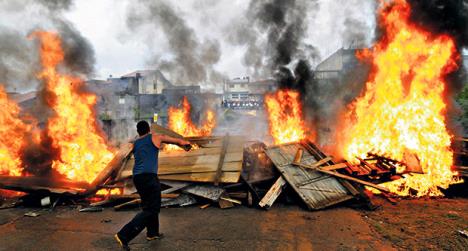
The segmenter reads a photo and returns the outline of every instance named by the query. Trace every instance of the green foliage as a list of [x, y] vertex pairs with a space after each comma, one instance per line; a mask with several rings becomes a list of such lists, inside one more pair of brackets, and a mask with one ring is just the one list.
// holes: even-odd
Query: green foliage
[[461, 111], [461, 115], [458, 119], [462, 125], [464, 129], [465, 133], [466, 132], [468, 131], [468, 83], [466, 84], [465, 84], [461, 92], [456, 98], [457, 103], [460, 105]]

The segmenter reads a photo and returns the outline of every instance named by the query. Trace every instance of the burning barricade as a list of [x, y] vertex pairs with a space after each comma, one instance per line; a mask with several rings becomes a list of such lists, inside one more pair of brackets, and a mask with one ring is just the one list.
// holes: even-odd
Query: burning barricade
[[[370, 203], [365, 189], [388, 196], [442, 196], [441, 189], [462, 181], [453, 170], [452, 136], [447, 128], [445, 114], [447, 109], [443, 95], [446, 75], [456, 69], [458, 56], [454, 42], [449, 36], [431, 34], [409, 20], [410, 7], [405, 1], [397, 1], [381, 9], [379, 18], [384, 36], [373, 48], [358, 52], [359, 59], [370, 62], [372, 69], [363, 92], [350, 107], [337, 140], [342, 159], [338, 162], [323, 152], [313, 142], [312, 126], [305, 122], [299, 91], [283, 89], [265, 96], [265, 105], [272, 145], [267, 146], [261, 142], [250, 142], [245, 137], [234, 135], [213, 136], [217, 122], [214, 110], [207, 110], [201, 123], [192, 122], [190, 101], [184, 96], [180, 107], [169, 107], [169, 129], [153, 124], [152, 132], [186, 139], [193, 144], [190, 151], [166, 147], [159, 155], [159, 178], [164, 186], [162, 206], [184, 206], [199, 203], [205, 207], [214, 203], [225, 209], [238, 204], [268, 208], [281, 196], [299, 199], [308, 209], [316, 210], [354, 199]], [[108, 147], [97, 125], [93, 108], [96, 101], [95, 95], [85, 92], [79, 78], [59, 73], [57, 69], [63, 59], [59, 36], [53, 33], [37, 32], [32, 35], [41, 41], [42, 69], [37, 76], [45, 82], [46, 101], [53, 113], [43, 129], [24, 122], [18, 117], [19, 109], [0, 89], [0, 103], [9, 108], [0, 112], [2, 123], [0, 150], [1, 168], [0, 187], [31, 193], [40, 191], [79, 198], [93, 196], [105, 199], [90, 204], [94, 207], [117, 203], [116, 210], [140, 203], [131, 179], [133, 161], [130, 143], [116, 151]], [[47, 154], [34, 155], [36, 148], [41, 153], [46, 149]], [[18, 139], [31, 139], [24, 142], [9, 139]], [[41, 171], [36, 170], [34, 165], [41, 166]], [[461, 167], [461, 174], [467, 171]]]

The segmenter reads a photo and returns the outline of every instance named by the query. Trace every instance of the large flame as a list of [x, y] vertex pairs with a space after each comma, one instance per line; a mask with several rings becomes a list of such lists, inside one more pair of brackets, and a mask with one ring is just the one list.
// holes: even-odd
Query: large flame
[[[199, 126], [195, 125], [192, 121], [191, 116], [191, 106], [188, 101], [187, 97], [183, 96], [182, 105], [180, 108], [174, 107], [170, 107], [168, 111], [169, 115], [168, 127], [175, 132], [185, 137], [206, 136], [211, 135], [213, 130], [216, 125], [216, 119], [215, 115], [213, 111], [209, 109], [206, 111], [205, 118], [204, 122]], [[164, 148], [165, 151], [181, 150], [181, 148], [177, 146], [173, 145], [166, 145]], [[197, 148], [194, 144], [192, 147]]]
[[3, 86], [0, 85], [0, 107], [3, 107], [0, 110], [0, 139], [1, 137], [0, 146], [0, 175], [19, 176], [22, 174], [21, 161], [20, 155], [23, 148], [23, 139], [27, 131], [30, 130], [29, 126], [24, 123], [19, 117], [20, 108], [17, 104], [8, 98]]
[[413, 174], [399, 180], [384, 184], [393, 192], [403, 196], [409, 195], [424, 196], [437, 196], [442, 195], [438, 188], [445, 188], [455, 181], [451, 169], [453, 162], [453, 154], [450, 148], [451, 136], [447, 129], [444, 116], [447, 107], [444, 101], [443, 94], [445, 87], [444, 77], [456, 69], [457, 52], [452, 38], [446, 35], [436, 36], [409, 21], [410, 7], [404, 0], [398, 0], [384, 5], [380, 12], [380, 25], [385, 31], [384, 36], [372, 49], [361, 51], [357, 56], [371, 61], [372, 69], [364, 94], [354, 102], [343, 132], [345, 137], [344, 157], [351, 161], [356, 161], [355, 157], [365, 157], [369, 151], [402, 161], [408, 156], [416, 156], [425, 174]]
[[302, 109], [298, 91], [288, 90], [279, 90], [274, 93], [265, 95], [265, 104], [268, 115], [270, 133], [274, 140], [274, 144], [282, 144], [292, 142], [296, 142], [305, 139], [306, 135], [305, 127], [303, 119]]
[[211, 110], [207, 110], [205, 117], [204, 123], [199, 127], [192, 122], [191, 117], [191, 106], [186, 97], [184, 95], [181, 108], [174, 107], [170, 107], [168, 113], [169, 111], [169, 116], [168, 127], [172, 130], [183, 136], [187, 137], [200, 136], [210, 136], [216, 124], [216, 120], [214, 112]]
[[75, 181], [81, 181], [92, 182], [94, 179], [110, 161], [114, 155], [112, 151], [107, 146], [97, 125], [96, 117], [93, 108], [96, 102], [96, 95], [83, 91], [83, 82], [80, 78], [63, 74], [58, 72], [57, 68], [64, 59], [64, 55], [61, 45], [60, 37], [55, 33], [40, 31], [33, 33], [33, 36], [39, 38], [41, 42], [41, 48], [40, 52], [43, 69], [38, 76], [46, 82], [46, 87], [49, 105], [55, 113], [48, 121], [47, 126], [47, 130], [48, 136], [53, 140], [53, 146], [60, 151], [60, 158], [53, 161], [52, 167], [68, 178]]

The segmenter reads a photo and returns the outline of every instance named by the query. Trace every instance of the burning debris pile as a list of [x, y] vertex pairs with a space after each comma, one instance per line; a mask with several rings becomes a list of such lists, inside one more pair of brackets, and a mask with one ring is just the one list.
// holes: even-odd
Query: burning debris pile
[[345, 144], [342, 150], [345, 158], [353, 163], [360, 161], [356, 157], [364, 158], [370, 153], [377, 154], [404, 162], [415, 159], [422, 170], [421, 174], [408, 175], [404, 178], [385, 184], [392, 192], [405, 196], [410, 195], [410, 190], [415, 191], [417, 196], [437, 196], [442, 195], [437, 187], [446, 188], [451, 184], [459, 181], [454, 178], [455, 173], [450, 170], [453, 165], [453, 153], [450, 147], [452, 137], [447, 128], [445, 115], [447, 108], [444, 92], [446, 87], [446, 76], [457, 68], [458, 55], [453, 38], [446, 35], [434, 35], [409, 20], [411, 12], [410, 6], [404, 1], [396, 1], [385, 6], [380, 14], [380, 24], [384, 30], [384, 36], [372, 49], [361, 51], [359, 55], [363, 60], [368, 60], [373, 67], [364, 92], [353, 104], [342, 130], [345, 136], [342, 140]]
[[34, 118], [38, 114], [32, 114], [26, 119], [20, 118], [18, 105], [9, 100], [2, 88], [0, 95], [1, 101], [7, 108], [0, 114], [2, 123], [2, 139], [0, 160], [2, 164], [1, 173], [3, 182], [1, 186], [12, 187], [21, 191], [32, 191], [47, 187], [58, 188], [74, 188], [72, 193], [80, 193], [93, 187], [93, 182], [99, 180], [99, 176], [114, 159], [115, 153], [106, 143], [97, 123], [94, 108], [96, 97], [93, 93], [86, 92], [83, 81], [78, 77], [62, 73], [62, 62], [64, 58], [60, 37], [54, 32], [38, 31], [31, 34], [30, 39], [39, 39], [42, 70], [36, 75], [40, 80], [44, 81], [43, 96], [50, 114], [44, 127], [38, 125]]
[[[447, 101], [445, 96], [448, 76], [457, 69], [458, 55], [455, 41], [447, 34], [433, 34], [411, 20], [411, 7], [406, 1], [397, 0], [383, 5], [379, 13], [379, 19], [382, 37], [372, 48], [359, 51], [358, 57], [372, 66], [364, 91], [347, 110], [346, 119], [342, 121], [336, 146], [343, 159], [336, 162], [311, 141], [315, 139], [314, 124], [320, 116], [308, 114], [313, 106], [304, 93], [313, 76], [305, 60], [297, 64], [294, 74], [287, 68], [280, 68], [279, 91], [265, 95], [265, 107], [273, 145], [267, 146], [261, 142], [249, 142], [245, 137], [230, 135], [212, 136], [217, 123], [214, 110], [207, 110], [202, 125], [192, 122], [190, 101], [184, 96], [180, 107], [169, 107], [169, 129], [153, 124], [152, 132], [189, 140], [192, 144], [192, 150], [184, 152], [179, 149], [167, 147], [159, 154], [159, 178], [163, 186], [163, 206], [183, 206], [201, 203], [203, 208], [214, 203], [225, 209], [239, 203], [268, 209], [280, 196], [301, 202], [309, 209], [320, 209], [353, 199], [370, 203], [365, 188], [388, 197], [405, 196], [443, 196], [441, 190], [461, 180], [453, 170], [454, 155], [451, 145], [453, 137], [447, 126]], [[59, 69], [64, 57], [58, 35], [47, 32], [35, 32], [31, 37], [40, 39], [42, 69], [37, 76], [45, 82], [44, 95], [51, 112], [44, 129], [18, 118], [19, 108], [0, 89], [0, 102], [10, 109], [0, 112], [2, 123], [0, 150], [1, 171], [0, 187], [27, 192], [46, 191], [56, 194], [80, 197], [94, 196], [103, 200], [90, 204], [95, 207], [114, 204], [118, 210], [140, 202], [131, 180], [133, 161], [130, 144], [124, 145], [117, 153], [108, 147], [98, 128], [93, 109], [96, 99], [95, 95], [86, 92], [80, 78], [63, 74]], [[25, 141], [10, 141], [11, 132], [15, 134], [13, 138]], [[463, 168], [459, 168], [461, 174], [467, 171]]]

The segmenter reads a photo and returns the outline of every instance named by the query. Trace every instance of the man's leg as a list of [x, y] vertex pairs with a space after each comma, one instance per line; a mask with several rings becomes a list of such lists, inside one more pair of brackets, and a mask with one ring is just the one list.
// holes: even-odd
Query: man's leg
[[146, 210], [152, 214], [149, 216], [146, 223], [147, 233], [147, 237], [151, 239], [152, 238], [160, 236], [159, 225], [159, 216], [161, 201], [161, 190], [159, 181], [156, 176], [152, 184], [153, 190], [147, 195], [148, 197], [146, 201], [149, 202], [145, 206], [144, 210]]
[[142, 203], [143, 211], [139, 213], [128, 223], [119, 231], [117, 235], [122, 242], [126, 245], [142, 231], [146, 227], [148, 219], [152, 216], [152, 213], [145, 209], [145, 205], [147, 204], [147, 194], [151, 193], [152, 187], [148, 181], [151, 180], [151, 176], [143, 175], [136, 175], [134, 178], [134, 183], [137, 190], [142, 200], [141, 205]]
[[127, 244], [139, 234], [145, 227], [148, 220], [152, 215], [152, 214], [146, 211], [143, 211], [139, 213], [128, 223], [118, 232], [118, 236], [123, 243]]

